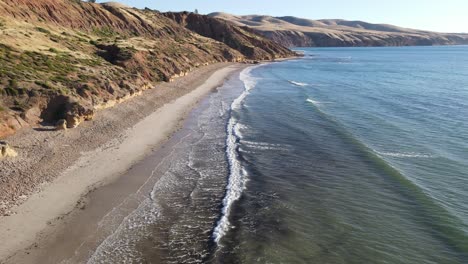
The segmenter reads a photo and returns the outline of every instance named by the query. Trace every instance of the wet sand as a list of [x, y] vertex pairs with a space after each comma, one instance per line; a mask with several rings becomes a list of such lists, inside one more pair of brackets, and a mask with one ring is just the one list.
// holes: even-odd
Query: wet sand
[[[136, 122], [127, 129], [118, 126], [108, 134], [108, 140], [101, 145], [99, 141], [93, 142], [93, 137], [89, 138], [88, 144], [95, 143], [98, 148], [83, 147], [75, 146], [75, 151], [80, 154], [72, 164], [55, 179], [30, 196], [25, 202], [13, 209], [13, 215], [0, 218], [0, 236], [3, 240], [0, 244], [0, 263], [56, 263], [74, 256], [72, 263], [83, 261], [109, 230], [101, 230], [102, 234], [95, 233], [100, 220], [117, 205], [124, 203], [123, 207], [132, 210], [138, 203], [138, 194], [147, 192], [151, 183], [147, 182], [153, 168], [138, 165], [143, 159], [150, 159], [152, 164], [156, 164], [165, 157], [184, 134], [182, 129], [171, 138], [170, 136], [181, 127], [182, 122], [191, 110], [207, 93], [223, 83], [228, 76], [245, 66], [223, 64], [206, 71], [198, 76], [187, 76], [188, 82], [181, 81], [178, 85], [185, 85], [184, 89], [189, 90], [185, 94], [172, 101], [162, 103], [159, 108], [155, 108], [145, 116], [143, 112], [138, 116], [131, 115], [124, 110], [137, 108], [144, 104], [140, 98], [134, 98], [124, 106], [118, 106], [105, 112], [112, 112], [113, 121]], [[66, 142], [68, 135], [59, 134], [54, 136], [61, 143]], [[93, 133], [103, 133], [107, 131], [88, 125], [85, 129], [94, 129]], [[146, 99], [151, 98], [151, 93], [159, 93], [156, 88], [142, 95]], [[174, 84], [165, 89], [181, 88]], [[110, 113], [104, 113], [102, 118], [109, 117]], [[47, 140], [48, 144], [55, 139], [50, 134], [51, 139]], [[42, 169], [47, 169], [47, 164], [43, 165]], [[79, 133], [78, 137], [82, 138], [83, 133]], [[117, 223], [120, 219], [112, 219]], [[101, 134], [98, 139], [104, 138]], [[123, 210], [122, 217], [126, 214]]]

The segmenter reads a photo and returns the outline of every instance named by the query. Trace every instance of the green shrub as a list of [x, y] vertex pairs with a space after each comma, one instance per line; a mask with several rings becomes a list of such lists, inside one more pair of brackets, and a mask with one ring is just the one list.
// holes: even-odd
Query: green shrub
[[10, 79], [8, 82], [8, 87], [15, 89], [18, 88], [18, 85], [16, 80], [14, 79]]
[[35, 81], [35, 84], [43, 88], [48, 89], [53, 89], [53, 87], [46, 82], [40, 81]]
[[15, 111], [19, 111], [23, 112], [25, 111], [27, 107], [26, 106], [23, 102], [21, 102], [16, 99], [14, 101], [14, 106], [13, 106], [9, 108]]
[[41, 27], [36, 27], [35, 29], [40, 32], [43, 33], [48, 34], [52, 33], [50, 31]]
[[60, 40], [61, 39], [56, 36], [51, 36], [49, 39], [54, 42], [58, 43]]
[[88, 42], [89, 41], [84, 38], [77, 36], [75, 36], [76, 38], [79, 42], [88, 43]]
[[78, 77], [81, 82], [87, 82], [90, 78], [90, 76], [82, 74], [79, 74]]
[[82, 32], [78, 31], [76, 32], [77, 34], [78, 35], [85, 38], [89, 38], [90, 37], [86, 34]]
[[15, 88], [8, 87], [7, 86], [4, 90], [7, 95], [10, 96], [18, 96], [19, 93], [18, 92]]
[[58, 76], [54, 76], [49, 79], [54, 82], [59, 82], [65, 84], [69, 83], [70, 81], [67, 77], [60, 75], [56, 75]]
[[117, 31], [116, 33], [112, 28], [108, 27], [104, 27], [100, 28], [94, 28], [93, 33], [99, 36], [107, 37], [111, 37], [117, 35]]

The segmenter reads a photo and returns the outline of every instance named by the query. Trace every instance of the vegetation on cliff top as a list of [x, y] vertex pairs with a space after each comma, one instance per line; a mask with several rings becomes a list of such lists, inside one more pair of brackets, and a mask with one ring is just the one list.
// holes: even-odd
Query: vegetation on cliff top
[[[217, 62], [263, 60], [291, 56], [295, 54], [279, 45], [246, 29], [230, 25], [223, 21], [195, 14], [183, 25], [159, 12], [148, 9], [141, 10], [114, 4], [99, 4], [70, 0], [1, 0], [0, 5], [0, 91], [0, 138], [9, 135], [19, 128], [43, 122], [52, 124], [59, 119], [69, 117], [80, 120], [83, 113], [87, 115], [108, 102], [126, 97], [149, 87], [155, 82], [170, 81], [175, 77], [183, 75], [197, 67]], [[189, 26], [193, 23], [195, 25], [203, 24], [215, 30], [207, 34], [199, 30], [196, 26]], [[220, 34], [227, 34], [225, 38], [219, 37]]]

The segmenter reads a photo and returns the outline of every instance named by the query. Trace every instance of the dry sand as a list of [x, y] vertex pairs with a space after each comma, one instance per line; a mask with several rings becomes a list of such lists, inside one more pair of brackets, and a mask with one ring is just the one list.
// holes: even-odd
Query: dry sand
[[[210, 91], [221, 84], [229, 75], [243, 66], [230, 64], [217, 64], [200, 69], [186, 77], [178, 79], [175, 83], [160, 85], [151, 90], [112, 109], [107, 109], [100, 112], [95, 120], [76, 129], [64, 132], [46, 131], [26, 131], [10, 139], [13, 145], [17, 146], [22, 156], [17, 162], [9, 161], [8, 171], [11, 175], [25, 178], [26, 173], [34, 174], [26, 178], [33, 178], [31, 188], [40, 189], [26, 199], [24, 196], [16, 201], [22, 202], [19, 206], [13, 207], [11, 216], [0, 217], [0, 263], [14, 263], [25, 259], [25, 249], [38, 247], [40, 242], [60, 226], [60, 221], [76, 208], [82, 207], [82, 198], [92, 190], [116, 181], [137, 162], [141, 160], [179, 128], [182, 121], [201, 98]], [[21, 186], [22, 181], [18, 181], [17, 186]], [[8, 163], [3, 162], [0, 166], [4, 166]]]

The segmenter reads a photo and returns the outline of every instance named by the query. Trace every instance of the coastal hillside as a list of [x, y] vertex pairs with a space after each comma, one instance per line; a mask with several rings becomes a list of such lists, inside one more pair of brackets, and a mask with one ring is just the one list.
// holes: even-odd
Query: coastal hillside
[[[72, 0], [0, 0], [0, 138], [10, 135], [20, 128], [43, 124], [55, 125], [60, 120], [60, 127], [71, 128], [78, 126], [83, 121], [92, 119], [96, 110], [108, 107], [139, 94], [143, 90], [151, 88], [156, 82], [169, 82], [178, 77], [184, 75], [198, 67], [219, 62], [249, 62], [293, 56], [293, 52], [253, 31], [234, 25], [221, 27], [226, 21], [210, 17], [185, 15], [190, 17], [183, 24], [167, 17], [172, 17], [150, 9], [139, 10], [116, 3], [97, 4]], [[196, 29], [200, 23], [215, 30], [209, 34], [204, 34]], [[229, 38], [217, 38], [226, 27], [231, 33]]]
[[211, 17], [223, 19], [229, 21], [238, 26], [247, 26], [259, 33], [285, 46], [308, 47], [340, 47], [363, 46], [419, 46], [468, 44], [468, 34], [442, 33], [410, 29], [384, 24], [373, 24], [361, 21], [350, 21], [337, 19], [317, 20], [304, 19], [290, 16], [280, 17], [262, 16], [258, 15], [238, 16], [220, 12], [210, 14]]
[[227, 22], [224, 20], [188, 12], [176, 13], [172, 13], [164, 13], [165, 16], [172, 19], [181, 25], [192, 31], [205, 37], [211, 38], [224, 43], [230, 47], [241, 52], [246, 58], [253, 59], [269, 59], [275, 54], [287, 54], [288, 50], [284, 46], [276, 44], [264, 38], [259, 38], [258, 33], [248, 27], [244, 26], [240, 27]]

